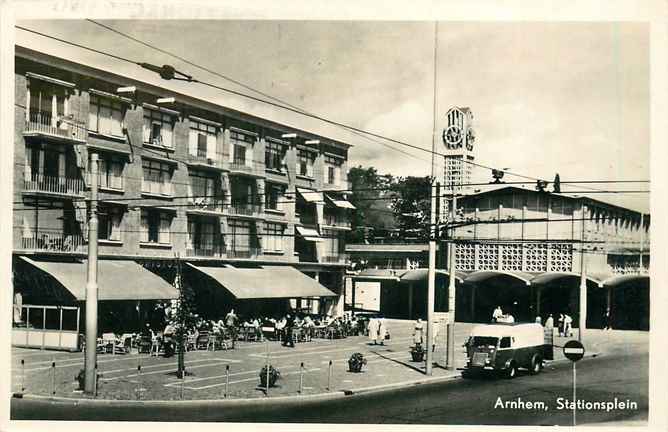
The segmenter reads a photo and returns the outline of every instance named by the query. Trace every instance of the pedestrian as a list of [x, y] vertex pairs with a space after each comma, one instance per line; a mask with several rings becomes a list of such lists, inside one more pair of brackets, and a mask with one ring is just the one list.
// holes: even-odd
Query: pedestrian
[[384, 342], [386, 338], [389, 334], [386, 325], [385, 321], [383, 317], [380, 317], [378, 321], [379, 321], [378, 332], [378, 336], [381, 345], [384, 345]]
[[285, 339], [283, 342], [283, 346], [288, 346], [293, 348], [295, 347], [293, 337], [294, 320], [289, 313], [286, 317], [285, 334]]
[[373, 345], [376, 345], [377, 343], [379, 327], [379, 323], [377, 319], [372, 317], [369, 321], [368, 327], [369, 335], [369, 340], [373, 342]]
[[503, 312], [500, 306], [497, 306], [494, 310], [492, 316], [492, 322], [497, 322], [499, 318], [503, 316]]
[[435, 349], [436, 343], [440, 328], [439, 322], [435, 322], [433, 328], [432, 348], [432, 352], [435, 352]]
[[554, 326], [554, 320], [552, 314], [549, 314], [549, 315], [545, 322], [545, 328], [549, 330], [552, 330]]
[[424, 330], [424, 326], [422, 321], [421, 318], [418, 318], [414, 326], [413, 339], [415, 345], [421, 345], [423, 342]]
[[611, 330], [611, 317], [610, 308], [606, 308], [606, 311], [604, 317], [604, 330]]
[[559, 314], [558, 323], [558, 328], [559, 336], [564, 336], [564, 314], [562, 313]]
[[564, 318], [564, 336], [571, 337], [572, 335], [572, 317], [565, 313]]
[[542, 318], [540, 316], [536, 316], [535, 318], [535, 322], [538, 324], [541, 324], [542, 326]]

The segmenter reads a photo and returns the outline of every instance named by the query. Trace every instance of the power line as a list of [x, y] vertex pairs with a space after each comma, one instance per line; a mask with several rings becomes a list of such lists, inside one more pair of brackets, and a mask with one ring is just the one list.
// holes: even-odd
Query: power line
[[[305, 116], [352, 131], [398, 144], [424, 152], [445, 157], [447, 155], [432, 150], [411, 144], [358, 128], [317, 115], [305, 112], [283, 104], [279, 104], [211, 83], [195, 79], [188, 75], [185, 81], [197, 83], [226, 92], [290, 111]], [[81, 45], [59, 38], [19, 26], [15, 26], [16, 28], [33, 33], [84, 49], [121, 60], [126, 62], [133, 63], [141, 67], [158, 72], [160, 68], [146, 63], [135, 61]], [[547, 181], [547, 180], [521, 174], [507, 170], [499, 170], [511, 175], [532, 180], [536, 180]], [[466, 163], [489, 170], [496, 169], [490, 166], [464, 159], [461, 159]]]

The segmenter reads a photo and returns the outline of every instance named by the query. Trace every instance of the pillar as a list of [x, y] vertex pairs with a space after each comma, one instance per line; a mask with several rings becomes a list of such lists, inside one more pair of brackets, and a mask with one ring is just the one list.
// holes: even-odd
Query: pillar
[[541, 290], [542, 290], [540, 285], [536, 285], [536, 303], [535, 312], [536, 316], [541, 316]]
[[408, 292], [408, 317], [409, 319], [413, 319], [413, 282], [409, 283]]
[[[313, 298], [312, 305], [311, 313], [315, 314], [319, 314], [320, 304], [320, 299]], [[318, 282], [319, 282], [319, 272], [316, 272], [315, 275], [314, 279]]]
[[471, 320], [475, 322], [475, 302], [476, 288], [476, 284], [472, 284], [470, 290], [471, 294], [470, 309], [470, 316]]

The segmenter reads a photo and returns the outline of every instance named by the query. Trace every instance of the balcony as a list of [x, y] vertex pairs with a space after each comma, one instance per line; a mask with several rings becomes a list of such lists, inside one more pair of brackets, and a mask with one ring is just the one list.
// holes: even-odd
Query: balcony
[[170, 182], [164, 182], [154, 181], [142, 179], [141, 190], [142, 194], [145, 194], [170, 198], [174, 195], [173, 188], [173, 184]]
[[260, 255], [261, 255], [262, 251], [260, 247], [249, 247], [245, 248], [227, 248], [227, 258], [243, 258], [247, 259], [251, 258], [255, 258]]
[[55, 233], [52, 231], [47, 232], [39, 231], [25, 235], [21, 238], [21, 249], [29, 251], [71, 252], [85, 252], [85, 242], [82, 235], [78, 234], [69, 234]]
[[47, 176], [40, 174], [35, 174], [24, 180], [24, 188], [23, 192], [34, 193], [41, 193], [59, 195], [76, 196], [80, 197], [84, 196], [85, 185], [82, 179], [74, 178]]
[[327, 215], [327, 213], [324, 217], [324, 225], [329, 227], [333, 227], [345, 229], [351, 229], [351, 223], [348, 217], [341, 216], [337, 215]]
[[31, 112], [28, 119], [26, 120], [23, 135], [54, 139], [58, 141], [80, 143], [85, 143], [87, 139], [87, 127], [82, 121], [66, 116], [55, 116], [48, 112]]
[[249, 166], [248, 161], [239, 159], [236, 159], [229, 163], [229, 170], [231, 174], [244, 175], [255, 177], [265, 177], [264, 167], [262, 167], [262, 170], [256, 169], [254, 165], [256, 162], [251, 161]]
[[233, 216], [262, 217], [262, 208], [260, 204], [237, 203], [233, 202], [228, 208], [228, 215]]
[[333, 264], [345, 264], [349, 258], [350, 257], [346, 254], [340, 254], [336, 255], [325, 255], [321, 257], [320, 262], [324, 263]]

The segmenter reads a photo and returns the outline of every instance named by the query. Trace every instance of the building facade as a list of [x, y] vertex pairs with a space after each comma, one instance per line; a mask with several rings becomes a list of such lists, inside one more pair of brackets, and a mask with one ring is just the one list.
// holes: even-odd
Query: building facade
[[[457, 204], [459, 218], [453, 236], [455, 247], [457, 299], [456, 308], [457, 320], [487, 322], [494, 307], [499, 306], [519, 319], [533, 321], [536, 315], [544, 319], [550, 314], [568, 313], [577, 321], [579, 314], [581, 272], [584, 268], [587, 286], [587, 326], [601, 328], [610, 323], [614, 328], [649, 329], [650, 215], [589, 198], [497, 185], [487, 191], [460, 197]], [[348, 244], [347, 248], [353, 262], [364, 263], [364, 269], [350, 275], [345, 304], [363, 310], [377, 308], [380, 313], [406, 318], [426, 315], [426, 244]], [[447, 303], [438, 300], [447, 297], [447, 248], [442, 242], [437, 262], [436, 311], [447, 310]], [[355, 284], [361, 284], [366, 295], [352, 297]], [[383, 295], [402, 299], [399, 305], [383, 299]]]
[[[13, 248], [15, 261], [23, 256], [54, 261], [86, 258], [91, 189], [91, 154], [99, 157], [99, 259], [132, 260], [151, 270], [171, 267], [176, 255], [185, 262], [212, 266], [251, 267], [265, 264], [295, 267], [336, 294], [322, 303], [314, 298], [291, 302], [314, 312], [340, 314], [345, 260], [345, 234], [350, 228], [349, 213], [355, 209], [346, 199], [348, 144], [242, 113], [183, 94], [17, 46], [15, 61], [14, 212]], [[16, 287], [27, 288], [15, 270]]]

